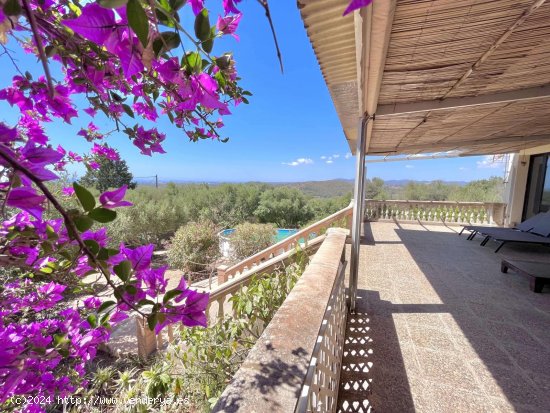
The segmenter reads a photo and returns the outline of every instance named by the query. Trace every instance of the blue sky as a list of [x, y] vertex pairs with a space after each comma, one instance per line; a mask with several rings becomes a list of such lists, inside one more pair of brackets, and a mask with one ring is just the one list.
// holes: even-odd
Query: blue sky
[[[135, 177], [159, 174], [160, 180], [217, 181], [297, 181], [354, 178], [355, 158], [350, 156], [349, 149], [300, 17], [295, 2], [279, 1], [270, 3], [284, 62], [285, 72], [281, 74], [269, 28], [262, 9], [255, 1], [241, 2], [244, 15], [239, 28], [240, 42], [230, 38], [215, 45], [214, 54], [233, 50], [242, 82], [242, 86], [253, 93], [249, 105], [241, 105], [233, 110], [233, 114], [224, 118], [223, 135], [231, 137], [228, 143], [210, 141], [190, 142], [181, 130], [171, 125], [167, 119], [159, 119], [156, 126], [168, 135], [165, 147], [167, 154], [144, 158], [123, 134], [110, 138], [109, 145], [119, 149]], [[378, 176], [383, 179], [452, 180], [468, 181], [503, 174], [502, 163], [493, 164], [489, 159], [477, 157], [368, 164], [368, 177]], [[91, 146], [75, 133], [92, 119], [85, 115], [72, 126], [57, 123], [49, 126], [48, 130], [54, 144], [62, 143], [68, 149], [84, 152]], [[37, 76], [41, 74], [41, 67], [35, 58], [18, 52], [16, 56], [21, 67]], [[16, 119], [17, 114], [6, 102], [0, 101], [0, 119], [12, 124]], [[94, 122], [105, 131], [113, 127], [104, 119], [97, 118]], [[11, 65], [7, 57], [1, 56], [0, 61], [3, 65]], [[10, 79], [2, 75], [0, 86], [5, 86]], [[191, 16], [186, 16], [183, 21], [191, 24]], [[208, 5], [222, 2], [210, 0]]]

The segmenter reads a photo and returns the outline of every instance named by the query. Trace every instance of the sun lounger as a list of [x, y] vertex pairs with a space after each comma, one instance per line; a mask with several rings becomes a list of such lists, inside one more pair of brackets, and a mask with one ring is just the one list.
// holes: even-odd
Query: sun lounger
[[472, 240], [478, 233], [487, 236], [489, 231], [490, 232], [495, 235], [500, 234], [500, 235], [509, 233], [509, 231], [530, 232], [538, 225], [547, 223], [550, 225], [550, 212], [544, 212], [527, 219], [515, 227], [511, 228], [507, 228], [491, 226], [487, 226], [465, 225], [458, 235], [461, 235], [465, 230], [470, 231], [470, 233], [467, 239]]
[[494, 253], [498, 252], [506, 243], [522, 243], [544, 245], [550, 246], [550, 222], [544, 221], [530, 230], [529, 232], [525, 232], [512, 229], [508, 229], [508, 231], [502, 231], [502, 228], [494, 228], [490, 230], [483, 230], [484, 239], [480, 245], [482, 246], [486, 245], [488, 241], [492, 239], [500, 243]]

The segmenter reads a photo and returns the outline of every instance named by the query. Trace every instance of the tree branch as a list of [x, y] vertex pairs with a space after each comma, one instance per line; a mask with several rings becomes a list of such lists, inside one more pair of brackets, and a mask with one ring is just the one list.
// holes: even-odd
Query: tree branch
[[276, 50], [278, 59], [280, 64], [281, 73], [284, 73], [282, 57], [282, 55], [279, 47], [277, 38], [269, 7], [268, 2], [268, 0], [257, 0], [260, 5], [264, 8], [266, 17], [268, 20], [271, 30], [273, 37]]
[[28, 0], [22, 0], [23, 6], [29, 20], [35, 41], [38, 51], [40, 59], [42, 63], [47, 81], [50, 94], [52, 98], [55, 94], [55, 90], [53, 85], [53, 81], [49, 70], [48, 61], [43, 45], [42, 40], [38, 31], [38, 25], [34, 15], [29, 5]]
[[[118, 286], [111, 280], [111, 276], [101, 264], [97, 258], [84, 242], [80, 236], [75, 224], [67, 212], [50, 191], [45, 184], [26, 168], [18, 163], [17, 161], [3, 151], [0, 146], [0, 157], [4, 159], [11, 167], [27, 176], [41, 191], [61, 215], [63, 218], [69, 234], [73, 236], [81, 251], [85, 253], [86, 255], [105, 278], [108, 285], [114, 289]], [[144, 316], [148, 315], [123, 298], [120, 299], [122, 301], [135, 311]]]

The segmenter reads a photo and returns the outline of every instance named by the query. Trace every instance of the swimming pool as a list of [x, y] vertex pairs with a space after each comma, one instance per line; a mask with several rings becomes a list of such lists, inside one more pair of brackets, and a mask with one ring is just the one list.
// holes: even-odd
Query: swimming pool
[[[231, 252], [230, 237], [235, 231], [234, 227], [229, 229], [226, 229], [219, 232], [220, 244], [220, 251], [222, 256], [226, 257], [230, 256]], [[276, 233], [274, 243], [279, 242], [292, 235], [298, 232], [298, 229], [288, 229], [280, 228], [276, 230]], [[304, 242], [301, 239], [300, 242]]]
[[[282, 229], [280, 228], [276, 230], [275, 242], [278, 242], [298, 232], [298, 229]], [[235, 231], [235, 229], [231, 228], [232, 229], [228, 229], [222, 230], [219, 234], [220, 236], [226, 238], [230, 237]]]

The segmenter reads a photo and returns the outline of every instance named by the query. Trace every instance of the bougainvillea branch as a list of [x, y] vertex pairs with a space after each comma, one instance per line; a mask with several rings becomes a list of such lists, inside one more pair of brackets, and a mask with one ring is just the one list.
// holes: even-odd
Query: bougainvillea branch
[[27, 17], [31, 27], [40, 60], [41, 60], [45, 75], [47, 80], [49, 91], [51, 96], [53, 96], [55, 92], [54, 90], [53, 81], [51, 76], [47, 59], [41, 37], [38, 32], [37, 22], [29, 4], [29, 0], [21, 0]]
[[[230, 107], [246, 101], [250, 94], [240, 87], [231, 53], [213, 52], [217, 38], [228, 35], [235, 37], [241, 14], [236, 8], [238, 1], [222, 0], [225, 15], [213, 26], [202, 0], [190, 1], [190, 7], [177, 0], [158, 2], [146, 0], [117, 1], [111, 4], [90, 2], [85, 4], [70, 0], [0, 0], [0, 42], [6, 43], [8, 37], [21, 44], [24, 51], [35, 54], [42, 63], [44, 75], [36, 78], [18, 68], [10, 54], [16, 72], [11, 85], [0, 90], [0, 103], [7, 103], [19, 111], [20, 117], [14, 128], [0, 122], [0, 199], [2, 207], [15, 214], [0, 225], [2, 262], [19, 270], [0, 290], [0, 409], [21, 410], [13, 401], [13, 396], [65, 396], [81, 386], [86, 364], [95, 356], [98, 346], [108, 340], [112, 327], [133, 313], [146, 317], [149, 327], [158, 333], [166, 324], [179, 323], [188, 326], [205, 326], [208, 295], [189, 289], [184, 280], [174, 289], [167, 291], [166, 268], [152, 265], [153, 247], [148, 245], [131, 248], [111, 245], [106, 230], [100, 226], [117, 218], [116, 209], [131, 206], [124, 198], [126, 187], [105, 191], [98, 198], [77, 183], [61, 192], [77, 207], [66, 208], [48, 186], [69, 163], [82, 163], [88, 168], [98, 168], [97, 156], [119, 160], [119, 155], [106, 141], [117, 132], [102, 132], [92, 121], [77, 134], [92, 144], [91, 154], [79, 154], [59, 146], [55, 150], [43, 125], [54, 120], [70, 123], [84, 115], [94, 117], [100, 112], [115, 124], [115, 130], [126, 135], [143, 155], [162, 154], [165, 135], [155, 128], [142, 125], [138, 119], [153, 122], [163, 115], [190, 140], [222, 139], [219, 130], [223, 125], [222, 117], [231, 114]], [[106, 300], [77, 293], [82, 277], [100, 273], [113, 298]], [[195, 14], [195, 26], [189, 31], [181, 25], [179, 13]], [[59, 218], [44, 219], [45, 205], [52, 205]], [[44, 411], [47, 406], [29, 402], [23, 411]], [[82, 95], [89, 104], [79, 109], [72, 100], [75, 95]], [[194, 50], [184, 50], [180, 33], [190, 39]], [[79, 297], [83, 304], [74, 307], [66, 300], [67, 296]], [[27, 41], [20, 33], [30, 33]]]

